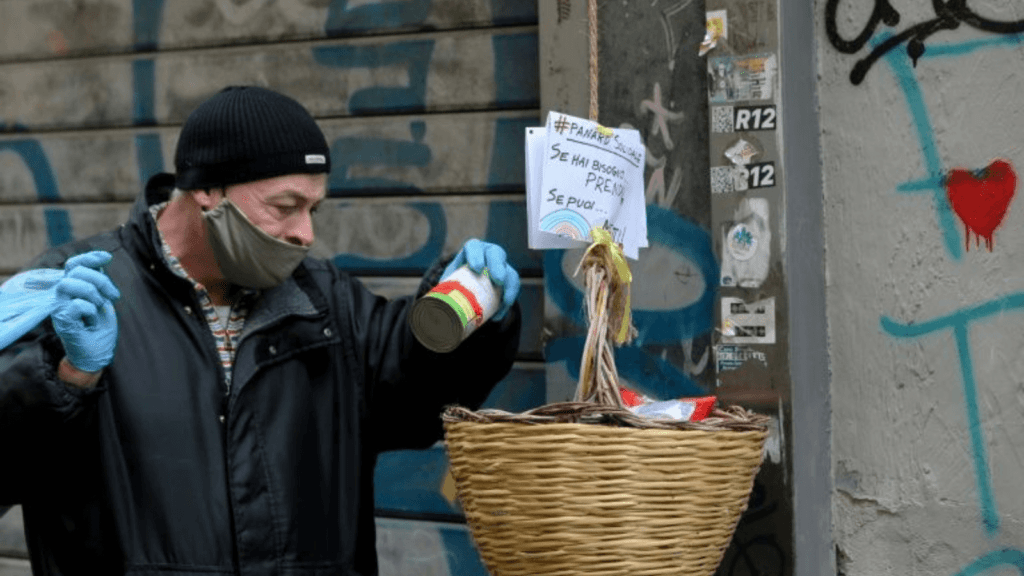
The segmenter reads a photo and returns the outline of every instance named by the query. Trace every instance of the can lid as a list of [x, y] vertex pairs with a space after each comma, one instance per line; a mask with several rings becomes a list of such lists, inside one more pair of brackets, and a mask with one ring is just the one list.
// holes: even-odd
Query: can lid
[[444, 299], [427, 296], [419, 299], [414, 305], [409, 316], [411, 329], [414, 335], [423, 346], [434, 352], [444, 353], [452, 351], [459, 346], [465, 334], [465, 321], [451, 304]]

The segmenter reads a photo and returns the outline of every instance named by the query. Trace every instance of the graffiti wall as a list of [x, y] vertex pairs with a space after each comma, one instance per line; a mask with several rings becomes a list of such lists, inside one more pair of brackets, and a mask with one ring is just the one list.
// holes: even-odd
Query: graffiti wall
[[[598, 6], [599, 70], [599, 122], [608, 126], [637, 128], [646, 147], [645, 187], [649, 246], [633, 263], [632, 308], [638, 335], [632, 344], [615, 350], [616, 366], [623, 383], [655, 399], [716, 395], [723, 404], [739, 404], [776, 418], [767, 460], [758, 477], [750, 505], [719, 568], [719, 575], [792, 574], [792, 504], [784, 433], [789, 407], [789, 386], [785, 286], [782, 269], [783, 239], [780, 234], [784, 198], [778, 135], [778, 18], [775, 0], [704, 2], [599, 2]], [[544, 346], [549, 401], [571, 399], [578, 379], [585, 332], [582, 278], [574, 276], [582, 250], [551, 250], [544, 252], [545, 320]], [[565, 0], [541, 10], [541, 78], [542, 112], [552, 109], [583, 117], [588, 115], [586, 60], [586, 2]], [[708, 14], [727, 14], [729, 32], [710, 52], [701, 53]], [[722, 240], [741, 223], [751, 233], [743, 250]], [[733, 162], [731, 150], [741, 143], [750, 145], [743, 157]], [[716, 75], [719, 68], [728, 68], [729, 91]], [[756, 323], [765, 333], [740, 333]]]
[[926, 574], [960, 576], [1024, 574], [1024, 503], [1019, 482], [1024, 470], [1024, 384], [1020, 361], [1024, 335], [1019, 328], [1024, 301], [1024, 213], [1016, 200], [1024, 155], [1020, 134], [1024, 126], [1020, 103], [1024, 85], [1024, 16], [1017, 2], [917, 2], [890, 0], [829, 0], [816, 2], [825, 206], [828, 317], [830, 338], [835, 528], [837, 571], [845, 575]]
[[[330, 143], [334, 168], [329, 180], [329, 199], [318, 213], [316, 253], [359, 275], [372, 289], [386, 295], [410, 293], [431, 261], [475, 236], [503, 244], [523, 277], [524, 340], [515, 370], [487, 402], [518, 411], [543, 402], [544, 390], [540, 340], [542, 317], [542, 258], [526, 249], [523, 185], [523, 128], [538, 123], [537, 17], [536, 0], [49, 0], [3, 0], [0, 9], [0, 219], [0, 281], [46, 248], [117, 226], [124, 220], [132, 202], [152, 173], [172, 170], [178, 126], [195, 105], [228, 84], [259, 84], [285, 92], [305, 104], [317, 118]], [[376, 472], [382, 574], [485, 574], [471, 544], [449, 482], [443, 450], [385, 454]], [[0, 516], [0, 575], [28, 574], [19, 510]]]

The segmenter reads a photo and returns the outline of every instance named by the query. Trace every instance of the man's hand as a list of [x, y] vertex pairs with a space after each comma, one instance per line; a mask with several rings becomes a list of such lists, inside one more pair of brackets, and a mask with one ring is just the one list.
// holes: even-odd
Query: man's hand
[[65, 275], [56, 285], [56, 307], [51, 316], [54, 328], [65, 348], [66, 359], [74, 369], [84, 372], [97, 373], [112, 362], [118, 331], [116, 317], [112, 302], [120, 297], [119, 291], [100, 268], [111, 261], [113, 255], [102, 251], [93, 251], [70, 258], [65, 265]]
[[505, 250], [498, 245], [475, 239], [469, 239], [445, 270], [442, 276], [442, 281], [453, 273], [458, 268], [465, 264], [475, 273], [480, 274], [486, 269], [493, 284], [502, 290], [502, 300], [499, 308], [492, 319], [498, 321], [503, 319], [516, 300], [520, 289], [520, 279], [518, 274], [512, 266], [508, 264]]

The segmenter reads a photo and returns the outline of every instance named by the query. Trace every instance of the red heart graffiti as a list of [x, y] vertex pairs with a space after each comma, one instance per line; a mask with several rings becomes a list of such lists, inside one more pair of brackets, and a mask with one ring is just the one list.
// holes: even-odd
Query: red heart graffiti
[[995, 160], [988, 167], [976, 172], [960, 169], [953, 169], [945, 180], [948, 199], [953, 210], [965, 224], [967, 249], [969, 249], [971, 231], [976, 234], [976, 242], [980, 243], [981, 238], [985, 238], [987, 248], [991, 251], [993, 247], [993, 233], [1002, 221], [1015, 192], [1016, 184], [1016, 175], [1011, 165], [1003, 160]]

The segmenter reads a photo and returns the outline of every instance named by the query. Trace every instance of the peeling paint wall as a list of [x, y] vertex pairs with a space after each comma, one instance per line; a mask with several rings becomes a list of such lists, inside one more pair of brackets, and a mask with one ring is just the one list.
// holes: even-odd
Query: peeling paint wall
[[826, 245], [826, 282], [831, 368], [833, 511], [838, 572], [847, 576], [1024, 574], [1024, 504], [1020, 480], [1024, 472], [1024, 334], [1020, 328], [1024, 302], [1024, 209], [1015, 198], [1024, 161], [1024, 106], [1024, 7], [1018, 2], [933, 3], [904, 0], [820, 0], [815, 2]]

